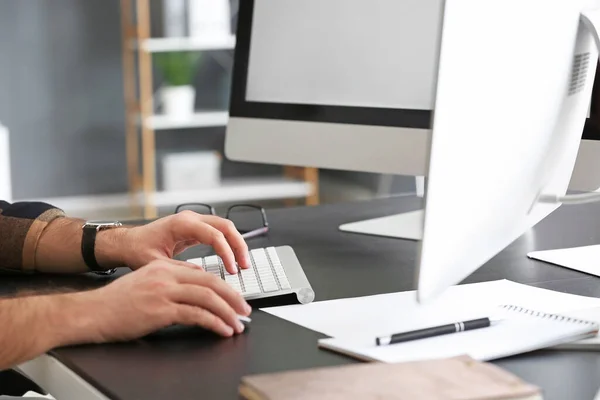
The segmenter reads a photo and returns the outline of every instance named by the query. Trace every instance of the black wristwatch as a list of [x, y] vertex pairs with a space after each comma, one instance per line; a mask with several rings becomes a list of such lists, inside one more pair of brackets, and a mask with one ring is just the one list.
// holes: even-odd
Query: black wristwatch
[[95, 245], [97, 233], [102, 230], [115, 228], [123, 226], [120, 222], [116, 221], [111, 222], [95, 221], [87, 221], [82, 228], [83, 233], [82, 236], [81, 249], [83, 258], [85, 263], [92, 272], [102, 275], [112, 275], [117, 269], [104, 270], [98, 263], [95, 254]]

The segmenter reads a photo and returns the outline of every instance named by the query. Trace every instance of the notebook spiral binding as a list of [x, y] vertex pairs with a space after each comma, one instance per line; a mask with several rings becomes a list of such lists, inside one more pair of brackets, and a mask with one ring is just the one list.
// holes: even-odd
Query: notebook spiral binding
[[502, 305], [501, 308], [511, 311], [528, 314], [537, 317], [546, 319], [550, 319], [572, 323], [578, 324], [591, 325], [597, 325], [593, 322], [584, 320], [565, 316], [561, 315], [553, 314], [537, 311], [514, 305]]

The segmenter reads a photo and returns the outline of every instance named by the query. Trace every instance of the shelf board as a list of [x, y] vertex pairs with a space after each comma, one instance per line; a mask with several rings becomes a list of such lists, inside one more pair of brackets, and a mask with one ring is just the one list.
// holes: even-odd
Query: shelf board
[[[310, 184], [302, 181], [292, 180], [281, 177], [255, 177], [251, 178], [224, 179], [220, 186], [184, 191], [157, 192], [151, 195], [154, 204], [159, 207], [174, 207], [178, 204], [189, 202], [200, 202], [216, 204], [223, 203], [261, 201], [300, 198], [306, 197], [312, 193], [312, 188]], [[113, 213], [114, 210], [127, 210], [133, 202], [128, 193], [64, 197], [36, 199], [53, 205], [60, 208], [70, 215], [80, 217], [94, 217], [100, 215]], [[143, 193], [139, 193], [134, 199], [137, 204], [143, 204]]]
[[260, 178], [240, 179], [224, 181], [222, 185], [212, 188], [199, 189], [199, 190], [160, 192], [153, 194], [153, 202], [157, 207], [173, 205], [188, 202], [194, 202], [211, 203], [216, 204], [243, 201], [261, 201], [305, 197], [311, 194], [312, 189], [310, 184], [305, 182], [276, 177], [274, 178]]
[[141, 46], [143, 50], [151, 53], [177, 51], [192, 51], [215, 50], [230, 50], [235, 48], [236, 40], [235, 35], [222, 36], [192, 37], [160, 38], [153, 38], [144, 40]]
[[189, 128], [214, 127], [226, 126], [229, 118], [228, 111], [214, 111], [212, 112], [197, 112], [190, 116], [183, 118], [175, 118], [164, 115], [156, 115], [146, 118], [146, 126], [151, 129], [157, 130]]

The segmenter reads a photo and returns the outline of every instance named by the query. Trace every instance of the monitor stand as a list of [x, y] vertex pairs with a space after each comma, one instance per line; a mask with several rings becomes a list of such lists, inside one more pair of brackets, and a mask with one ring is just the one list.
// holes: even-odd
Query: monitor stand
[[[341, 225], [339, 229], [344, 232], [387, 237], [411, 240], [422, 240], [422, 229], [424, 212], [422, 209], [414, 211], [361, 221], [354, 222]], [[419, 197], [424, 197], [424, 177], [416, 177], [416, 192]]]
[[413, 240], [422, 240], [423, 209], [415, 211], [362, 221], [344, 224], [339, 227], [341, 231], [346, 232], [395, 238]]

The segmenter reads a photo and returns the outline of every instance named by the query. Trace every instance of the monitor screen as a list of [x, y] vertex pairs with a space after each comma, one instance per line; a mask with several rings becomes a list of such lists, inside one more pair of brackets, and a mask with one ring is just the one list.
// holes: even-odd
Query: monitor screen
[[403, 127], [425, 129], [430, 129], [434, 98], [443, 0], [326, 0], [243, 0], [240, 5], [230, 114], [235, 117], [258, 118]]
[[283, 103], [429, 110], [433, 109], [434, 82], [436, 67], [437, 38], [439, 34], [440, 0], [412, 0], [406, 1], [388, 0], [351, 1], [345, 0], [255, 0], [254, 4], [246, 95], [247, 101]]

